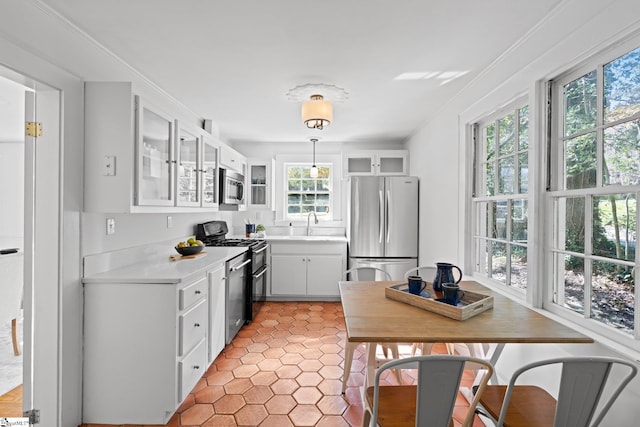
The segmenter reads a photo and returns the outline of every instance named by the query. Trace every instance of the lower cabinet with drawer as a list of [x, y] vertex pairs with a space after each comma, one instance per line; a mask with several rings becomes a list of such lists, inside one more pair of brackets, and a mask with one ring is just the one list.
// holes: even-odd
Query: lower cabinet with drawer
[[205, 372], [208, 365], [208, 329], [209, 321], [208, 282], [204, 272], [201, 277], [182, 284], [136, 283], [94, 283], [85, 285], [84, 328], [83, 420], [87, 424], [166, 424]]

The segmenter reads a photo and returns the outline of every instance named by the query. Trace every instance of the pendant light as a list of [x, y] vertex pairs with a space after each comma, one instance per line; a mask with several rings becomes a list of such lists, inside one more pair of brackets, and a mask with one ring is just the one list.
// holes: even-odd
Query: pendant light
[[310, 177], [315, 178], [319, 177], [318, 176], [318, 169], [316, 165], [315, 158], [315, 145], [318, 140], [317, 138], [311, 138], [311, 142], [313, 143], [313, 162], [312, 166], [310, 170]]

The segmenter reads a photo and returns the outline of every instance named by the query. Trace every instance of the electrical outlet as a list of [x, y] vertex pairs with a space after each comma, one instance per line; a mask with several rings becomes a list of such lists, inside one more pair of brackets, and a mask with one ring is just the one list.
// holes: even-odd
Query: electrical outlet
[[172, 216], [168, 216], [166, 217], [167, 223], [167, 228], [172, 228], [173, 226]]
[[115, 219], [113, 218], [107, 218], [106, 223], [106, 233], [107, 235], [111, 235], [115, 234]]

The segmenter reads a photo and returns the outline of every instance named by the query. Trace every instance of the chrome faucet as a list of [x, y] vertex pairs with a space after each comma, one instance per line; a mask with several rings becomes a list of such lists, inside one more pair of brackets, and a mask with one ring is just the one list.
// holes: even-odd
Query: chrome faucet
[[314, 219], [314, 224], [318, 225], [318, 219], [316, 214], [315, 211], [313, 211], [308, 214], [307, 223], [307, 236], [310, 236], [310, 229], [311, 231], [310, 224], [310, 217], [313, 213]]

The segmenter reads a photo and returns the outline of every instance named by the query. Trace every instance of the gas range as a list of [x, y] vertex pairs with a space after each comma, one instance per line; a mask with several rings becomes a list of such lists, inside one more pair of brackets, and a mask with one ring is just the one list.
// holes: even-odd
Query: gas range
[[248, 247], [247, 256], [250, 260], [246, 274], [246, 287], [244, 295], [245, 306], [244, 315], [247, 322], [252, 321], [259, 310], [261, 305], [266, 299], [266, 280], [268, 273], [268, 269], [267, 254], [268, 244], [264, 239], [224, 238], [228, 232], [228, 227], [225, 221], [210, 221], [196, 225], [196, 238], [201, 241], [207, 246], [230, 247]]

